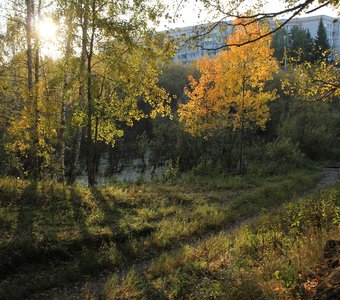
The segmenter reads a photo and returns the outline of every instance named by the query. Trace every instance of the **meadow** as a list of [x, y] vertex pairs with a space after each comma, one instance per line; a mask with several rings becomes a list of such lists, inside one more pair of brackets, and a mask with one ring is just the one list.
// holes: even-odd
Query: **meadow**
[[6, 177], [0, 179], [0, 258], [1, 266], [0, 298], [9, 299], [21, 299], [55, 288], [71, 286], [73, 282], [83, 282], [91, 278], [129, 268], [143, 260], [160, 257], [169, 250], [181, 249], [181, 245], [195, 243], [203, 237], [258, 215], [263, 214], [284, 203], [296, 198], [312, 188], [316, 181], [315, 170], [301, 170], [293, 170], [287, 174], [271, 176], [235, 176], [227, 178], [207, 178], [203, 180], [182, 179], [177, 181], [145, 183], [140, 185], [123, 183], [95, 188], [89, 188], [79, 185], [68, 186], [48, 181], [37, 182]]

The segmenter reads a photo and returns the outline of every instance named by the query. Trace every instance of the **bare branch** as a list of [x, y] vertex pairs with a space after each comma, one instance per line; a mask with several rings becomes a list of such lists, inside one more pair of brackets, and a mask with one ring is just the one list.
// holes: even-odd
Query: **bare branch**
[[251, 15], [247, 15], [247, 16], [237, 14], [235, 15], [230, 15], [230, 17], [232, 17], [242, 19], [255, 18], [253, 19], [262, 18], [260, 19], [267, 18], [273, 18], [287, 13], [291, 13], [296, 11], [299, 10], [299, 12], [306, 8], [316, 0], [306, 0], [306, 1], [298, 5], [276, 12], [266, 13], [259, 13]]
[[224, 22], [229, 17], [241, 19], [250, 19], [250, 21], [236, 26], [244, 26], [244, 27], [253, 23], [263, 21], [269, 19], [273, 19], [279, 16], [284, 14], [291, 13], [291, 15], [284, 21], [276, 27], [265, 34], [261, 35], [256, 38], [251, 39], [247, 41], [237, 44], [230, 44], [226, 43], [220, 46], [211, 48], [206, 48], [200, 45], [199, 46], [202, 50], [211, 51], [221, 50], [221, 49], [232, 46], [241, 46], [258, 41], [259, 40], [273, 34], [285, 26], [286, 24], [303, 11], [307, 14], [311, 13], [317, 10], [330, 4], [330, 1], [326, 1], [326, 2], [310, 10], [305, 11], [315, 0], [306, 0], [304, 2], [294, 6], [275, 12], [263, 13], [265, 12], [256, 13], [251, 15], [247, 15], [233, 14], [229, 12], [227, 13], [222, 12], [221, 8], [215, 5], [216, 9], [220, 12], [226, 14], [222, 18], [208, 27], [205, 31], [187, 39], [185, 42], [201, 38], [209, 34], [218, 26]]
[[200, 34], [198, 34], [193, 37], [188, 38], [185, 42], [189, 42], [191, 40], [197, 39], [210, 33], [220, 24], [222, 24], [220, 23], [228, 17], [224, 17], [222, 18], [210, 27], [209, 28], [208, 30]]
[[330, 2], [328, 1], [323, 4], [313, 9], [306, 12], [306, 14], [309, 14], [316, 11], [317, 10], [318, 10], [330, 4]]
[[321, 97], [316, 98], [317, 101], [320, 101], [326, 99], [330, 96], [336, 92], [337, 88], [334, 88], [330, 89], [327, 93], [320, 96]]
[[227, 43], [221, 46], [213, 48], [206, 48], [202, 46], [199, 47], [203, 50], [210, 51], [212, 51], [219, 50], [227, 47], [236, 46], [238, 47], [255, 42], [261, 39], [271, 35], [276, 32], [282, 28], [291, 20], [303, 10], [303, 8], [300, 8], [300, 9], [294, 12], [291, 16], [278, 26], [274, 29], [267, 32], [266, 34], [260, 35], [256, 38], [240, 43], [235, 43], [229, 44]]

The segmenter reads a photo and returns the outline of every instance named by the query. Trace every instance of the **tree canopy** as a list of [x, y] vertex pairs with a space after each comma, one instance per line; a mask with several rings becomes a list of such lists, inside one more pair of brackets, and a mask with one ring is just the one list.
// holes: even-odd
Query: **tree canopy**
[[[170, 99], [164, 89], [158, 86], [158, 76], [160, 72], [160, 62], [169, 60], [173, 52], [172, 43], [168, 41], [150, 25], [157, 22], [164, 12], [164, 8], [159, 1], [118, 1], [86, 0], [58, 1], [49, 10], [46, 2], [42, 0], [29, 0], [24, 3], [15, 1], [8, 11], [8, 19], [3, 47], [5, 60], [0, 67], [0, 72], [6, 80], [2, 84], [6, 91], [6, 98], [15, 105], [13, 112], [1, 108], [1, 119], [8, 124], [6, 147], [8, 155], [16, 162], [16, 171], [22, 174], [34, 172], [36, 179], [53, 170], [60, 170], [60, 177], [64, 178], [64, 162], [67, 158], [72, 161], [70, 171], [73, 177], [78, 162], [81, 139], [87, 138], [87, 161], [90, 186], [95, 183], [96, 146], [99, 141], [114, 145], [116, 138], [123, 135], [123, 124], [131, 125], [140, 119], [168, 113]], [[38, 23], [48, 14], [54, 15], [60, 22], [60, 41], [58, 47], [63, 50], [56, 60], [42, 55], [43, 45]], [[65, 155], [65, 148], [70, 150]]]
[[[190, 89], [185, 90], [189, 98], [189, 102], [180, 106], [179, 114], [180, 120], [184, 120], [188, 131], [192, 134], [202, 134], [207, 138], [215, 129], [229, 127], [234, 131], [240, 132], [241, 139], [240, 160], [240, 173], [243, 167], [243, 134], [245, 130], [258, 126], [263, 129], [269, 119], [269, 110], [267, 102], [276, 98], [276, 90], [264, 91], [265, 83], [272, 78], [272, 74], [278, 70], [277, 62], [273, 57], [273, 51], [270, 47], [270, 38], [268, 37], [256, 41], [252, 44], [246, 44], [241, 47], [233, 46], [229, 49], [220, 53], [218, 57], [210, 59], [206, 57], [198, 61], [197, 66], [201, 73], [200, 81], [190, 78]], [[248, 20], [238, 19], [234, 25], [247, 23], [244, 27], [238, 26], [235, 32], [228, 39], [227, 44], [239, 44], [265, 34], [267, 29], [261, 25]]]

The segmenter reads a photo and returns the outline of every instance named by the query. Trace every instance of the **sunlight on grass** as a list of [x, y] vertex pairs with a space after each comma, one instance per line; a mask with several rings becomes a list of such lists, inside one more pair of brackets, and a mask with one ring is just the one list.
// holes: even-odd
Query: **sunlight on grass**
[[[276, 177], [270, 182], [263, 178], [256, 179], [257, 186], [250, 188], [249, 179], [236, 178], [237, 185], [232, 178], [232, 185], [237, 192], [231, 195], [225, 184], [221, 190], [211, 183], [201, 190], [195, 191], [192, 185], [170, 185], [148, 184], [141, 186], [115, 186], [90, 189], [79, 185], [65, 186], [47, 181], [37, 183], [7, 178], [0, 179], [0, 228], [1, 266], [8, 280], [0, 283], [1, 290], [7, 291], [26, 278], [30, 278], [20, 291], [14, 293], [20, 297], [35, 286], [44, 289], [50, 286], [62, 285], [65, 281], [72, 281], [104, 269], [111, 270], [135, 259], [141, 259], [156, 255], [171, 247], [178, 247], [180, 243], [192, 241], [197, 237], [212, 230], [217, 230], [235, 222], [240, 218], [250, 217], [261, 212], [265, 208], [276, 207], [288, 199], [297, 195], [310, 187], [313, 183], [313, 177], [307, 173], [298, 172], [284, 177]], [[209, 266], [202, 260], [198, 265], [188, 266], [200, 274]], [[254, 246], [247, 240], [240, 250], [247, 251], [257, 247], [257, 241], [254, 237]], [[176, 291], [172, 291], [171, 296], [180, 295], [185, 281], [176, 283]], [[48, 273], [46, 280], [36, 281], [39, 276], [37, 272]], [[216, 284], [214, 293], [219, 294], [221, 290]], [[52, 265], [48, 263], [51, 259], [57, 263]], [[239, 190], [240, 184], [248, 188]], [[64, 274], [62, 279], [55, 274]], [[246, 260], [238, 263], [247, 265]], [[212, 262], [216, 267], [218, 262]]]

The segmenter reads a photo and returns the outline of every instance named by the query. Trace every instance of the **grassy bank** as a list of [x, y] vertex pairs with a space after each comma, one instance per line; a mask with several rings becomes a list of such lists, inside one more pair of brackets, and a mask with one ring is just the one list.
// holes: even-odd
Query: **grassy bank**
[[266, 213], [257, 221], [248, 226], [244, 226], [239, 230], [231, 235], [221, 234], [213, 236], [194, 246], [184, 246], [175, 253], [164, 254], [149, 267], [143, 274], [139, 274], [135, 269], [131, 270], [124, 280], [120, 282], [114, 277], [108, 281], [103, 292], [104, 299], [211, 299], [311, 299], [312, 296], [303, 284], [315, 276], [314, 273], [320, 264], [324, 263], [323, 248], [327, 239], [340, 239], [340, 183], [322, 192], [308, 197], [297, 203], [288, 203], [274, 213]]
[[315, 178], [308, 171], [296, 171], [289, 174], [267, 178], [255, 177], [234, 177], [204, 182], [199, 185], [193, 184], [160, 183], [140, 185], [120, 185], [90, 189], [80, 186], [65, 186], [49, 182], [33, 182], [6, 178], [0, 179], [0, 298], [10, 299], [27, 297], [31, 293], [81, 280], [103, 270], [111, 270], [131, 264], [136, 260], [154, 256], [171, 247], [176, 248], [182, 242], [190, 241], [207, 232], [233, 223], [243, 218], [252, 216], [266, 209], [277, 206], [313, 187]]

